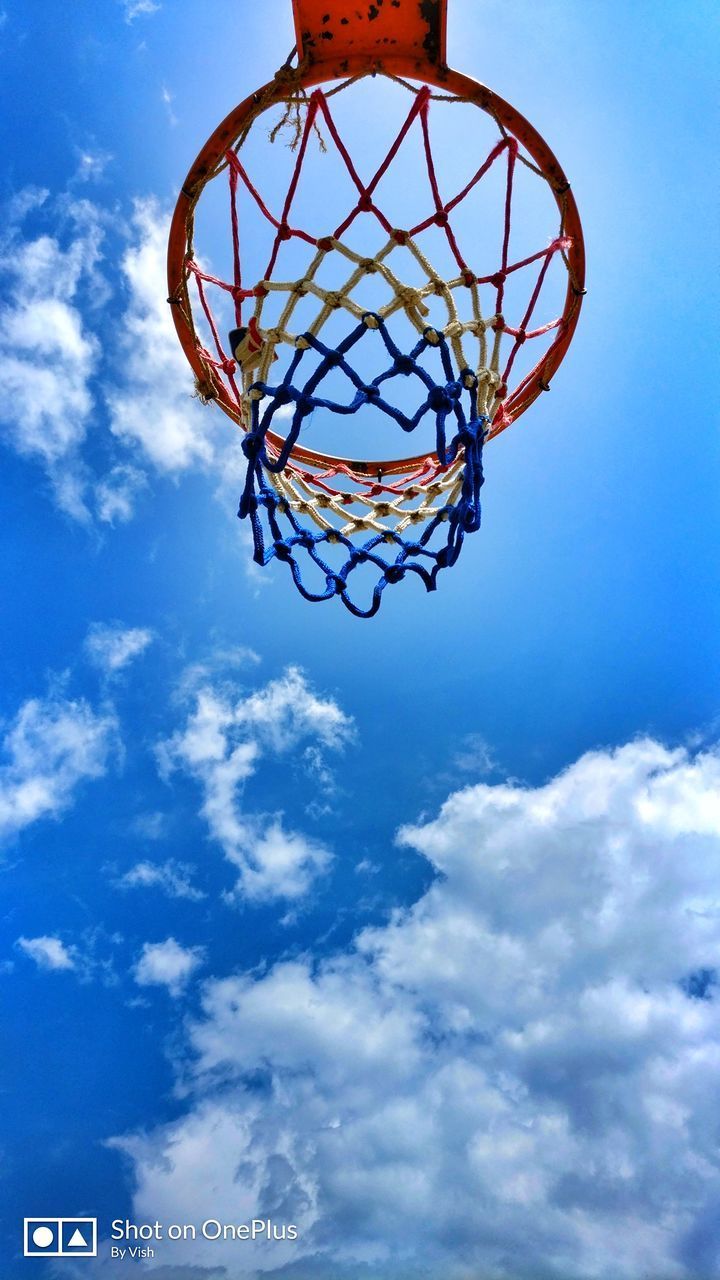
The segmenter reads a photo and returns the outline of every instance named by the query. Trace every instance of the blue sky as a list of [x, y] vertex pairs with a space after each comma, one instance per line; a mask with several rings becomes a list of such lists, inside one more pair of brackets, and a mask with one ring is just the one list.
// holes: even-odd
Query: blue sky
[[184, 0], [6, 4], [0, 22], [3, 73], [0, 376], [3, 453], [2, 912], [2, 1277], [134, 1276], [143, 1268], [100, 1256], [96, 1263], [25, 1262], [20, 1256], [23, 1214], [97, 1215], [105, 1243], [112, 1219], [243, 1222], [259, 1215], [300, 1225], [297, 1246], [165, 1245], [154, 1260], [159, 1280], [250, 1280], [264, 1274], [382, 1280], [705, 1279], [720, 1275], [717, 1080], [720, 1035], [713, 972], [719, 966], [718, 508], [716, 220], [712, 185], [718, 16], [706, 1], [625, 6], [452, 2], [448, 58], [517, 105], [550, 141], [572, 181], [587, 236], [589, 294], [574, 345], [549, 394], [487, 449], [482, 526], [432, 596], [411, 582], [391, 588], [371, 623], [301, 601], [280, 569], [256, 570], [235, 512], [242, 478], [235, 435], [222, 413], [198, 404], [166, 315], [163, 258], [172, 199], [200, 144], [236, 101], [269, 77], [293, 44], [287, 0], [244, 7]]

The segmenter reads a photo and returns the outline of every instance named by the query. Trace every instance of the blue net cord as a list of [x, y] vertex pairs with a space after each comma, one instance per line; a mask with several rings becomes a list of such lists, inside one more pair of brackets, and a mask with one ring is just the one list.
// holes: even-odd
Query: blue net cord
[[[481, 521], [480, 490], [483, 482], [482, 451], [489, 418], [476, 412], [477, 377], [468, 367], [456, 375], [447, 341], [442, 333], [428, 327], [409, 354], [401, 353], [380, 316], [369, 312], [335, 349], [308, 332], [295, 351], [282, 381], [276, 386], [257, 381], [249, 390], [252, 420], [241, 445], [247, 459], [246, 480], [237, 515], [251, 521], [255, 562], [266, 566], [273, 558], [288, 564], [296, 586], [305, 599], [316, 603], [338, 596], [355, 617], [372, 617], [377, 613], [385, 587], [403, 580], [409, 572], [420, 577], [427, 591], [435, 591], [438, 572], [456, 563], [466, 534], [478, 530]], [[459, 495], [428, 517], [420, 534], [412, 537], [391, 527], [358, 542], [337, 528], [314, 529], [278, 492], [269, 476], [283, 474], [305, 421], [318, 407], [340, 416], [354, 414], [369, 403], [392, 420], [406, 433], [411, 433], [425, 417], [434, 415], [436, 456], [443, 467], [462, 460]], [[368, 384], [359, 377], [348, 360], [350, 352], [370, 331], [378, 334], [392, 363]], [[415, 377], [423, 384], [424, 399], [411, 417], [386, 399], [386, 386], [392, 379]], [[324, 377], [339, 368], [355, 390], [350, 403], [341, 403], [318, 394]], [[274, 456], [266, 447], [266, 437], [278, 408], [293, 405], [290, 426], [281, 450]], [[370, 566], [378, 571], [370, 602], [365, 608], [354, 598], [352, 575], [361, 566]], [[431, 348], [439, 353], [445, 382], [437, 383], [420, 362]], [[303, 577], [303, 562], [312, 561], [326, 581], [323, 589], [313, 590]], [[334, 570], [323, 556], [325, 546], [343, 546], [348, 557]], [[319, 357], [317, 367], [301, 386], [301, 365], [311, 351]]]

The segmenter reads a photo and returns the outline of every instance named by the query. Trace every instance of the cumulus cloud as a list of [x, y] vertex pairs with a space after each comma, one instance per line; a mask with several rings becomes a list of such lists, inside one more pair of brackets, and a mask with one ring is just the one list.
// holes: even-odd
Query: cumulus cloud
[[2, 747], [7, 762], [0, 764], [0, 838], [13, 836], [30, 824], [44, 817], [57, 817], [72, 804], [77, 789], [84, 780], [100, 777], [106, 772], [108, 758], [116, 740], [117, 722], [110, 710], [95, 711], [86, 701], [49, 697], [44, 699], [30, 699], [23, 704], [4, 735]]
[[133, 971], [135, 982], [142, 986], [165, 986], [170, 995], [176, 998], [182, 994], [193, 973], [203, 963], [203, 952], [200, 947], [187, 948], [180, 945], [172, 936], [160, 943], [145, 943]]
[[[202, 1016], [189, 1029], [195, 1064], [195, 1099], [187, 1115], [161, 1129], [117, 1143], [136, 1162], [136, 1217], [244, 1220], [268, 1216], [300, 1225], [299, 1242], [237, 1255], [236, 1245], [213, 1244], [212, 1264], [223, 1262], [234, 1280], [285, 1267], [288, 1275], [473, 1280], [479, 1275], [516, 1280], [635, 1280], [715, 1274], [720, 1249], [717, 1078], [720, 1067], [720, 1007], [711, 978], [720, 950], [720, 753], [690, 754], [642, 740], [614, 751], [590, 753], [543, 787], [473, 785], [451, 795], [435, 818], [403, 828], [399, 841], [427, 858], [439, 874], [419, 902], [359, 936], [350, 954], [281, 962], [266, 973], [213, 979], [205, 985]], [[182, 1243], [182, 1263], [200, 1266], [208, 1259], [202, 1244]]]
[[202, 900], [206, 895], [192, 883], [193, 867], [169, 858], [163, 863], [155, 863], [148, 861], [139, 861], [116, 881], [119, 888], [125, 889], [142, 888], [157, 888], [169, 897], [194, 901]]
[[[317, 842], [297, 832], [286, 831], [280, 816], [263, 823], [243, 812], [240, 802], [243, 785], [255, 772], [263, 754], [282, 754], [303, 743], [330, 752], [340, 750], [351, 737], [352, 724], [334, 700], [316, 695], [300, 670], [291, 667], [285, 674], [254, 693], [242, 696], [227, 686], [206, 684], [196, 690], [186, 725], [158, 748], [159, 763], [166, 778], [178, 767], [196, 777], [203, 789], [202, 813], [213, 836], [240, 872], [235, 894], [252, 899], [300, 898], [308, 891], [317, 875], [327, 867], [331, 855]], [[318, 758], [314, 754], [311, 765], [317, 770]]]
[[[28, 186], [5, 204], [0, 244], [0, 288], [4, 300], [0, 307], [0, 433], [17, 453], [40, 464], [48, 477], [56, 504], [76, 521], [115, 524], [129, 521], [148, 478], [140, 458], [161, 474], [176, 476], [198, 466], [219, 478], [223, 492], [240, 483], [242, 454], [224, 416], [201, 405], [195, 395], [192, 374], [178, 342], [166, 298], [165, 264], [169, 217], [153, 199], [137, 199], [126, 219], [127, 231], [118, 247], [116, 214], [77, 194], [91, 179], [99, 179], [111, 157], [91, 147], [79, 152], [78, 169], [64, 194]], [[129, 20], [158, 6], [143, 0], [126, 5]]]
[[193, 395], [192, 376], [177, 339], [167, 302], [166, 259], [169, 220], [153, 200], [136, 201], [132, 223], [134, 239], [123, 258], [122, 267], [127, 293], [127, 304], [119, 334], [122, 371], [117, 387], [107, 392], [113, 433], [126, 444], [138, 445], [158, 470], [175, 474], [193, 465], [211, 463], [214, 456], [212, 433], [222, 431], [221, 415], [206, 412]]
[[[166, 299], [165, 266], [168, 218], [153, 200], [136, 201], [121, 261], [113, 267], [112, 278], [124, 285], [124, 296], [114, 296], [112, 312], [108, 311], [109, 288], [99, 269], [104, 254], [117, 251], [109, 235], [110, 221], [101, 205], [68, 193], [53, 196], [46, 190], [28, 187], [6, 205], [0, 271], [5, 302], [0, 307], [0, 428], [12, 449], [43, 466], [60, 509], [81, 522], [121, 523], [130, 519], [147, 478], [136, 459], [140, 451], [159, 472], [175, 474], [197, 465], [223, 465], [236, 443], [219, 414], [204, 411], [193, 395], [192, 374], [178, 344]], [[70, 188], [100, 176], [110, 157], [94, 150], [80, 152], [78, 170]], [[99, 472], [86, 447], [91, 427], [107, 458]], [[155, 5], [143, 2], [127, 5], [128, 19], [154, 11]], [[109, 411], [109, 425], [101, 415]]]
[[79, 455], [93, 409], [90, 382], [98, 361], [99, 344], [82, 317], [82, 288], [96, 279], [103, 234], [97, 211], [88, 201], [66, 201], [55, 222], [63, 228], [54, 235], [38, 234], [24, 239], [19, 230], [25, 217], [48, 203], [48, 192], [29, 189], [9, 210], [0, 264], [5, 300], [0, 312], [0, 422], [11, 445], [22, 455], [40, 461], [50, 479], [60, 506], [75, 518], [86, 521], [89, 517], [83, 494], [87, 478]]
[[59, 937], [43, 935], [33, 938], [19, 937], [16, 946], [37, 964], [38, 968], [51, 971], [73, 970], [75, 966], [74, 949], [68, 949]]
[[108, 675], [117, 674], [145, 650], [152, 642], [154, 638], [153, 632], [145, 628], [124, 628], [118, 624], [98, 624], [91, 627], [85, 643], [86, 651], [92, 662]]

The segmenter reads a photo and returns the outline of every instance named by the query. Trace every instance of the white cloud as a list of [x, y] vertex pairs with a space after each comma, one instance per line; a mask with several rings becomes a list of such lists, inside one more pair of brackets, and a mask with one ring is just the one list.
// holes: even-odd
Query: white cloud
[[110, 524], [124, 523], [130, 520], [134, 514], [136, 500], [138, 495], [147, 485], [147, 478], [144, 472], [135, 466], [127, 464], [117, 464], [95, 484], [95, 498], [97, 514], [100, 521]]
[[473, 775], [477, 777], [487, 776], [498, 772], [497, 762], [492, 748], [480, 734], [472, 733], [464, 737], [460, 742], [453, 761], [454, 769], [468, 775]]
[[93, 409], [90, 381], [97, 364], [100, 345], [84, 323], [78, 293], [84, 283], [96, 280], [103, 233], [97, 211], [86, 201], [64, 202], [61, 219], [69, 229], [62, 244], [59, 237], [42, 234], [22, 240], [17, 227], [24, 216], [46, 204], [47, 193], [31, 189], [10, 208], [0, 268], [6, 301], [0, 310], [0, 422], [11, 445], [23, 456], [37, 459], [46, 470], [61, 508], [78, 520], [90, 519], [83, 495], [87, 477], [79, 455]]
[[170, 897], [195, 901], [202, 900], [206, 895], [192, 884], [192, 876], [194, 869], [186, 864], [170, 859], [161, 864], [144, 861], [139, 862], [122, 875], [116, 883], [121, 889], [142, 888], [157, 888]]
[[8, 763], [0, 765], [0, 838], [12, 836], [34, 821], [47, 817], [57, 817], [72, 804], [77, 787], [85, 780], [102, 776], [106, 771], [109, 754], [116, 740], [117, 725], [113, 713], [107, 710], [97, 712], [85, 701], [50, 697], [25, 701], [5, 734], [2, 745]]
[[166, 258], [169, 221], [153, 200], [136, 201], [132, 223], [135, 239], [123, 258], [122, 269], [127, 289], [127, 306], [117, 333], [124, 371], [116, 389], [108, 391], [112, 432], [126, 444], [139, 445], [156, 468], [164, 472], [176, 473], [198, 464], [211, 464], [214, 454], [211, 433], [223, 431], [222, 416], [206, 409], [193, 396], [192, 374], [177, 339], [167, 302]]
[[148, 841], [159, 841], [165, 837], [168, 825], [166, 815], [158, 811], [153, 811], [138, 814], [131, 823], [131, 829], [133, 833]]
[[280, 679], [269, 682], [265, 688], [241, 700], [235, 708], [235, 723], [253, 734], [261, 744], [276, 752], [287, 751], [309, 736], [329, 748], [338, 748], [348, 741], [351, 733], [351, 722], [333, 699], [318, 697], [308, 685], [301, 671], [291, 666]]
[[174, 128], [179, 122], [172, 105], [174, 100], [174, 96], [166, 86], [162, 86], [161, 97], [167, 112], [169, 123]]
[[[286, 831], [279, 816], [264, 825], [244, 814], [239, 803], [243, 785], [254, 773], [264, 753], [281, 754], [308, 740], [315, 749], [340, 750], [352, 735], [351, 723], [334, 700], [316, 696], [299, 670], [291, 667], [284, 675], [253, 694], [239, 696], [226, 687], [207, 684], [197, 690], [185, 727], [158, 748], [159, 765], [166, 778], [178, 766], [196, 778], [203, 788], [202, 812], [211, 833], [240, 872], [236, 895], [256, 899], [279, 897], [296, 899], [304, 895], [331, 860], [328, 852], [318, 843], [298, 833]], [[318, 754], [312, 756], [312, 768], [318, 769]]]
[[124, 628], [118, 624], [109, 625], [97, 623], [92, 625], [85, 643], [87, 653], [93, 663], [109, 675], [116, 674], [146, 650], [154, 638], [153, 632], [145, 628]]
[[136, 982], [142, 986], [158, 985], [166, 987], [170, 995], [176, 998], [182, 994], [194, 972], [203, 963], [203, 951], [200, 947], [186, 948], [180, 945], [172, 936], [162, 943], [144, 943], [141, 955], [134, 968], [133, 973]]
[[100, 927], [90, 927], [83, 930], [72, 945], [65, 944], [58, 936], [44, 935], [32, 938], [19, 937], [15, 945], [37, 964], [39, 968], [49, 971], [71, 971], [76, 979], [83, 984], [98, 981], [109, 987], [118, 985], [115, 957], [115, 948], [124, 941], [121, 934], [109, 934]]
[[113, 159], [112, 155], [97, 148], [86, 148], [77, 150], [78, 165], [75, 177], [80, 183], [98, 181], [103, 176], [106, 169]]
[[16, 945], [41, 969], [53, 971], [70, 970], [75, 968], [74, 948], [68, 949], [60, 939], [54, 936], [43, 935], [35, 938], [19, 937]]
[[[400, 840], [428, 858], [440, 875], [416, 905], [361, 935], [348, 955], [280, 963], [264, 975], [228, 977], [206, 983], [202, 1016], [190, 1030], [196, 1065], [195, 1102], [187, 1115], [161, 1130], [117, 1143], [133, 1156], [137, 1178], [134, 1215], [244, 1220], [266, 1216], [300, 1224], [300, 1242], [237, 1255], [236, 1246], [213, 1245], [213, 1261], [243, 1280], [292, 1262], [303, 1277], [416, 1277], [581, 1280], [692, 1277], [713, 1273], [720, 1243], [717, 1078], [720, 1067], [720, 1009], [711, 974], [720, 953], [720, 753], [690, 756], [643, 740], [613, 752], [592, 752], [543, 787], [473, 785], [451, 796], [435, 819], [404, 828]], [[182, 1263], [202, 1266], [208, 1253], [184, 1242]], [[708, 971], [693, 989], [687, 978]]]
[[253, 838], [249, 828], [247, 838], [251, 842], [249, 856], [243, 855], [242, 876], [234, 894], [253, 900], [267, 900], [278, 897], [296, 900], [303, 897], [308, 893], [317, 877], [327, 869], [331, 861], [331, 854], [320, 843], [300, 833], [286, 831], [280, 819], [275, 819]]
[[[170, 218], [153, 199], [137, 200], [126, 224], [121, 262], [112, 262], [113, 293], [99, 269], [109, 241], [113, 253], [118, 251], [110, 232], [117, 227], [116, 213], [77, 195], [78, 184], [100, 176], [111, 157], [92, 148], [79, 153], [79, 169], [65, 193], [53, 197], [47, 190], [29, 186], [5, 204], [0, 244], [0, 287], [4, 301], [0, 308], [0, 433], [17, 453], [40, 464], [48, 477], [56, 504], [78, 522], [122, 523], [132, 518], [138, 496], [149, 481], [137, 458], [141, 455], [160, 473], [175, 476], [200, 466], [220, 477], [224, 503], [227, 489], [241, 482], [242, 457], [237, 438], [224, 416], [196, 399], [192, 372], [178, 342], [166, 296], [166, 249]], [[91, 429], [96, 440], [92, 458], [87, 444]], [[134, 15], [152, 9], [131, 5]], [[166, 107], [172, 113], [171, 98], [166, 93]]]
[[137, 17], [151, 15], [159, 11], [162, 6], [155, 0], [123, 0], [126, 23], [131, 24]]

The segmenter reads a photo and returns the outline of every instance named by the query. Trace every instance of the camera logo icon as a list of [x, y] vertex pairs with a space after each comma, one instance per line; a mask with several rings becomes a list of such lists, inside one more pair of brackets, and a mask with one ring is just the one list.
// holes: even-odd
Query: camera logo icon
[[58, 1257], [95, 1257], [97, 1253], [97, 1218], [31, 1218], [25, 1217], [24, 1222], [24, 1256], [29, 1257], [47, 1256]]

